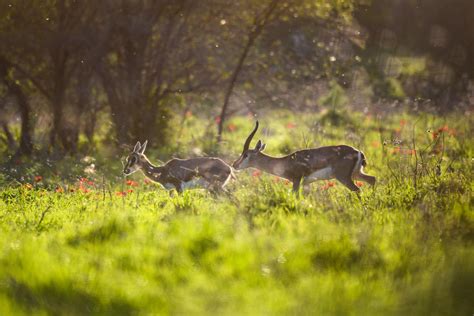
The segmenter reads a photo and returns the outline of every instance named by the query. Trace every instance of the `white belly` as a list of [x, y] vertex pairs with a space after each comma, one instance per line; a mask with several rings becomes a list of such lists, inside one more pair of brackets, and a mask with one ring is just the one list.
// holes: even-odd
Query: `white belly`
[[183, 191], [188, 189], [201, 188], [207, 188], [209, 184], [208, 182], [201, 178], [195, 178], [191, 180], [186, 182], [183, 182], [181, 186], [181, 187]]
[[175, 186], [172, 184], [170, 183], [166, 183], [162, 185], [166, 188], [164, 189], [171, 190], [175, 189]]
[[304, 178], [304, 183], [306, 184], [319, 180], [328, 180], [333, 178], [334, 176], [333, 170], [331, 167], [327, 167], [314, 172], [307, 177]]

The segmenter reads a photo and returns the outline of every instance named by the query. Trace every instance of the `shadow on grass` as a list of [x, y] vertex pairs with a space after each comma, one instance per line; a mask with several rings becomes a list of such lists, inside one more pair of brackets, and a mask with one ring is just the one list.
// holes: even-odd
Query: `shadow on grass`
[[137, 313], [137, 308], [130, 303], [123, 300], [114, 300], [104, 301], [81, 290], [76, 288], [70, 284], [63, 284], [61, 285], [53, 283], [42, 285], [34, 289], [28, 286], [28, 285], [13, 278], [7, 280], [8, 288], [8, 294], [19, 306], [32, 313], [46, 310], [48, 314], [55, 315], [83, 315], [98, 314], [121, 315], [129, 315]]

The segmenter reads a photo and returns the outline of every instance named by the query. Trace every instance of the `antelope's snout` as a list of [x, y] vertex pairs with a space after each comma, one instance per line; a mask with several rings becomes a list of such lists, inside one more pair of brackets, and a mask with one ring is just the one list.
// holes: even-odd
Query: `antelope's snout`
[[248, 163], [245, 162], [247, 161], [246, 158], [244, 156], [240, 156], [237, 160], [233, 162], [232, 167], [237, 170], [240, 170], [246, 168]]
[[235, 169], [239, 169], [239, 165], [240, 163], [239, 164], [240, 159], [239, 159], [235, 161], [234, 161], [232, 165], [233, 168]]

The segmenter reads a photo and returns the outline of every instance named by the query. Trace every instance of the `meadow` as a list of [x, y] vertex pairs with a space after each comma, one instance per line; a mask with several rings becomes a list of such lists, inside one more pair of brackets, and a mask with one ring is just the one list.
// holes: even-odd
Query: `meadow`
[[[145, 181], [140, 173], [124, 179], [120, 171], [128, 150], [108, 151], [100, 147], [86, 155], [55, 160], [41, 159], [3, 164], [0, 180], [0, 315], [138, 315], [161, 314], [264, 315], [472, 315], [474, 311], [474, 233], [473, 190], [474, 145], [472, 116], [457, 113], [441, 116], [428, 114], [390, 113], [366, 115], [361, 113], [292, 114], [283, 110], [259, 119], [263, 128], [255, 138], [267, 143], [266, 153], [280, 155], [302, 148], [344, 143], [363, 150], [368, 160], [366, 171], [378, 179], [374, 189], [361, 182], [361, 199], [335, 181], [317, 181], [303, 196], [295, 195], [285, 181], [252, 169], [237, 173], [237, 179], [229, 185], [230, 195], [215, 196], [202, 190], [186, 191], [183, 195], [170, 194], [158, 185]], [[211, 152], [213, 145], [203, 120], [189, 113], [175, 143], [166, 148], [150, 148], [147, 154], [152, 162], [165, 161], [174, 153], [181, 157]], [[244, 140], [254, 124], [254, 117], [233, 118], [226, 126], [225, 141], [220, 151], [224, 160], [230, 162], [239, 156]]]

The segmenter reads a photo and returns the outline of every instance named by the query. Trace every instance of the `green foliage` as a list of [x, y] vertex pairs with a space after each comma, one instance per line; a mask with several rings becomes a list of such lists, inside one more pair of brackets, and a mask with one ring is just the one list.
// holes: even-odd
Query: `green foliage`
[[[268, 152], [277, 155], [288, 139], [294, 140], [292, 148], [340, 143], [350, 144], [363, 150], [368, 160], [367, 173], [376, 175], [379, 181], [374, 189], [364, 185], [361, 200], [339, 184], [328, 187], [324, 181], [313, 184], [303, 198], [291, 193], [289, 184], [270, 175], [256, 173], [252, 170], [237, 173], [237, 179], [228, 187], [232, 194], [215, 196], [200, 190], [186, 191], [183, 195], [169, 194], [159, 186], [144, 184], [140, 176], [133, 176], [139, 186], [127, 186], [119, 175], [121, 166], [105, 167], [110, 161], [96, 156], [97, 171], [86, 181], [47, 173], [38, 165], [22, 169], [24, 181], [8, 174], [0, 184], [0, 313], [4, 315], [53, 314], [81, 315], [180, 314], [354, 314], [358, 315], [399, 314], [443, 315], [471, 313], [474, 287], [474, 216], [472, 210], [473, 166], [471, 161], [474, 145], [471, 139], [472, 125], [468, 118], [457, 116], [442, 118], [427, 116], [393, 115], [378, 122], [369, 116], [357, 118], [357, 138], [347, 126], [326, 128], [318, 124], [320, 115], [295, 116], [282, 111], [261, 121], [265, 131], [256, 136], [268, 144]], [[227, 139], [225, 150], [229, 152], [228, 161], [235, 157], [253, 123], [252, 119], [240, 117], [230, 122], [236, 126]], [[185, 131], [181, 140], [183, 145], [194, 142], [199, 135], [191, 136]], [[63, 160], [54, 166], [64, 174], [72, 162]], [[33, 176], [41, 173], [45, 177], [34, 184]], [[197, 119], [188, 128], [204, 123]], [[76, 169], [78, 174], [89, 160]]]

